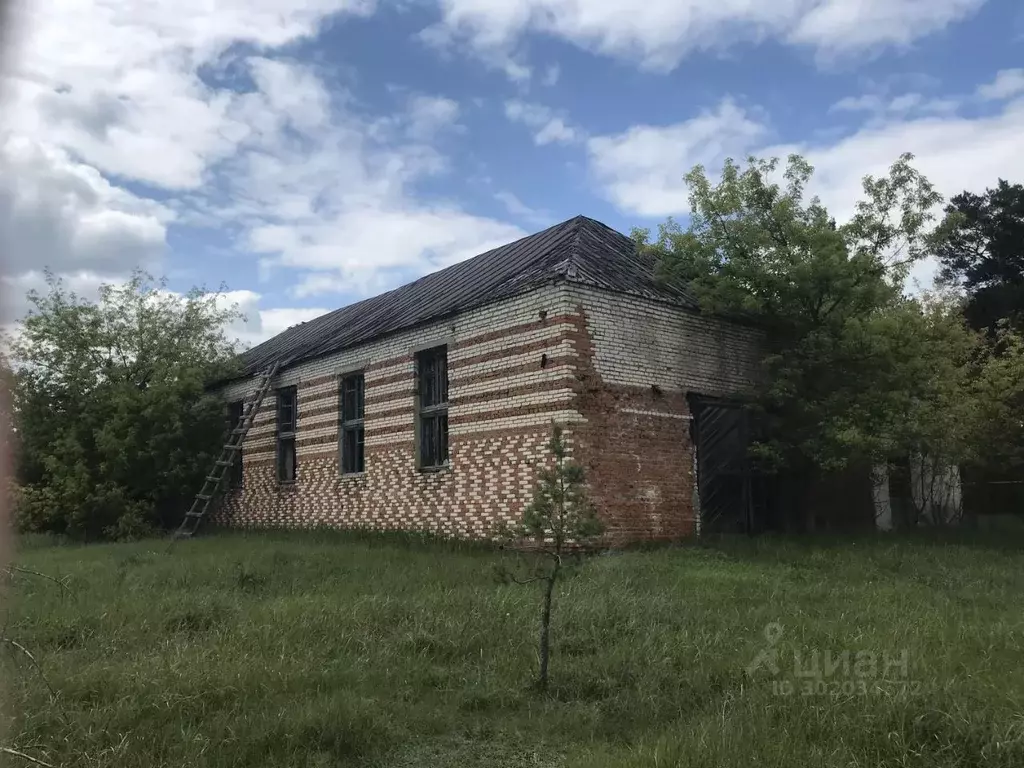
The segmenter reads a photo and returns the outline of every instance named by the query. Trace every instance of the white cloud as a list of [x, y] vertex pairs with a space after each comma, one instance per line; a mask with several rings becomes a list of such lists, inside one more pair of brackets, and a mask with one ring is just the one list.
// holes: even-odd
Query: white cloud
[[885, 111], [888, 105], [882, 97], [876, 94], [864, 94], [859, 96], [848, 96], [841, 99], [830, 107], [830, 111], [847, 111], [854, 112], [861, 111], [872, 112]]
[[[0, 288], [3, 292], [4, 301], [0, 303], [0, 322], [8, 332], [16, 332], [15, 323], [23, 319], [31, 306], [27, 296], [30, 291], [35, 291], [44, 295], [47, 291], [46, 277], [41, 269], [31, 269], [15, 276], [0, 276]], [[61, 275], [64, 288], [84, 299], [94, 301], [98, 299], [100, 287], [104, 284], [119, 284], [120, 278], [116, 276], [83, 270], [67, 272]]]
[[647, 216], [662, 216], [688, 210], [688, 193], [681, 176], [696, 164], [713, 166], [729, 155], [745, 156], [767, 133], [767, 128], [727, 98], [712, 110], [707, 110], [685, 122], [665, 127], [641, 125], [617, 135], [592, 137], [587, 146], [591, 171], [609, 200], [625, 211]]
[[544, 212], [528, 206], [520, 200], [517, 196], [510, 192], [504, 191], [500, 191], [494, 194], [494, 198], [504, 206], [509, 213], [513, 216], [538, 226], [543, 226], [551, 223], [551, 216]]
[[523, 236], [525, 232], [517, 227], [464, 213], [456, 209], [378, 206], [337, 210], [336, 215], [305, 223], [297, 222], [286, 228], [261, 228], [253, 231], [251, 245], [254, 250], [275, 254], [280, 264], [311, 271], [293, 290], [297, 298], [329, 292], [364, 295], [376, 293], [403, 279], [436, 270]]
[[977, 95], [984, 100], [1001, 100], [1013, 97], [1024, 92], [1024, 68], [1002, 70], [998, 72], [993, 82], [982, 85], [977, 90]]
[[533, 136], [535, 144], [542, 145], [553, 143], [572, 143], [582, 138], [582, 132], [577, 128], [570, 125], [564, 116], [560, 115], [550, 108], [543, 105], [519, 100], [510, 100], [505, 103], [505, 115], [509, 120], [525, 125], [533, 130]]
[[461, 41], [487, 62], [515, 60], [523, 37], [531, 31], [559, 37], [586, 50], [637, 62], [653, 70], [672, 70], [691, 51], [723, 48], [735, 43], [773, 38], [794, 45], [811, 47], [822, 58], [860, 54], [888, 46], [902, 47], [968, 16], [983, 4], [984, 0], [711, 0], [648, 0], [642, 4], [626, 0], [441, 0], [442, 20], [424, 34], [434, 45], [449, 49]]
[[561, 71], [559, 66], [557, 63], [549, 66], [545, 71], [542, 81], [542, 85], [549, 87], [551, 87], [557, 84], [560, 78]]
[[864, 112], [880, 120], [917, 115], [940, 114], [953, 114], [961, 105], [961, 100], [953, 97], [933, 98], [917, 92], [907, 92], [892, 97], [879, 93], [869, 93], [858, 96], [845, 97], [831, 106], [830, 111], [847, 112]]
[[[302, 274], [296, 293], [306, 295], [325, 290], [352, 292], [382, 288], [392, 273], [418, 274], [522, 234], [517, 227], [469, 214], [448, 203], [421, 204], [414, 189], [419, 180], [448, 170], [448, 160], [430, 144], [443, 131], [459, 131], [459, 104], [442, 96], [410, 93], [394, 115], [361, 115], [342, 87], [326, 88], [324, 70], [281, 57], [279, 48], [317, 34], [324, 19], [337, 14], [369, 14], [374, 0], [234, 0], [131, 3], [127, 0], [59, 0], [25, 8], [4, 117], [6, 134], [0, 134], [0, 222], [11, 287], [28, 267], [48, 263], [70, 274], [90, 270], [118, 276], [139, 264], [159, 270], [169, 225], [212, 226], [260, 256], [260, 273], [286, 287]], [[257, 310], [258, 335], [281, 327], [278, 318], [305, 317], [318, 309]], [[269, 300], [249, 291], [246, 304]]]
[[839, 54], [876, 49], [882, 46], [904, 47], [920, 38], [940, 30], [976, 11], [986, 0], [826, 0], [813, 4], [807, 12], [801, 14], [798, 22], [789, 35], [789, 41], [813, 46], [826, 58]]
[[[609, 199], [625, 212], [654, 217], [686, 213], [690, 209], [683, 174], [696, 163], [706, 164], [713, 173], [725, 157], [743, 158], [748, 154], [783, 157], [795, 152], [804, 155], [815, 168], [812, 190], [841, 222], [850, 216], [861, 193], [861, 181], [865, 175], [882, 175], [901, 153], [909, 151], [916, 155], [915, 164], [947, 198], [965, 189], [981, 191], [999, 178], [1024, 178], [1024, 154], [1020, 150], [1020, 138], [1024, 133], [1024, 99], [1007, 103], [1001, 112], [981, 117], [933, 116], [904, 119], [894, 118], [882, 124], [871, 123], [832, 143], [806, 142], [774, 145], [764, 141], [768, 129], [729, 102], [684, 123], [662, 127], [642, 126], [614, 136], [592, 138], [589, 143], [591, 169]], [[927, 281], [934, 267], [925, 264], [917, 276]]]
[[[493, 46], [481, 40], [481, 45], [477, 46], [476, 51], [480, 60], [489, 68], [500, 71], [513, 83], [527, 84], [533, 74], [532, 68], [524, 63], [522, 55], [509, 50], [507, 46]], [[422, 29], [416, 36], [420, 41], [446, 58], [450, 58], [458, 49], [461, 37], [449, 24], [437, 23]]]
[[10, 275], [47, 266], [57, 272], [100, 270], [108, 273], [127, 270], [136, 265], [151, 265], [162, 255], [165, 246], [166, 226], [172, 215], [171, 211], [158, 203], [139, 197], [112, 185], [93, 168], [71, 159], [65, 151], [22, 136], [0, 134], [0, 251], [4, 256], [4, 268]]
[[578, 133], [576, 129], [566, 124], [562, 118], [554, 118], [541, 127], [534, 136], [535, 142], [539, 145], [545, 145], [551, 143], [572, 143], [577, 139]]
[[979, 191], [994, 184], [998, 177], [1016, 178], [1024, 175], [1024, 153], [1020, 153], [1020, 136], [1024, 134], [1024, 101], [1017, 101], [998, 114], [975, 118], [954, 116], [896, 120], [884, 125], [861, 130], [836, 143], [828, 145], [797, 145], [769, 148], [764, 151], [780, 155], [789, 150], [804, 152], [816, 169], [815, 180], [824, 201], [842, 219], [853, 213], [853, 204], [859, 196], [861, 179], [868, 174], [881, 175], [902, 152], [909, 151], [916, 155], [915, 164], [947, 198], [965, 189]]
[[229, 336], [239, 340], [246, 346], [254, 346], [297, 324], [311, 320], [330, 311], [326, 308], [276, 308], [260, 309], [261, 294], [248, 290], [237, 290], [223, 294], [219, 303], [221, 307], [226, 308], [234, 305], [245, 317], [229, 325], [226, 330]]
[[260, 331], [263, 341], [295, 325], [307, 322], [331, 311], [327, 308], [273, 308], [261, 311], [261, 324]]
[[198, 187], [210, 163], [230, 153], [234, 143], [247, 133], [247, 125], [228, 119], [231, 94], [209, 88], [198, 76], [200, 65], [213, 62], [233, 43], [249, 43], [259, 47], [277, 47], [314, 33], [325, 16], [339, 12], [367, 13], [371, 6], [362, 0], [298, 0], [282, 6], [275, 0], [242, 0], [133, 3], [119, 0], [60, 0], [54, 3], [28, 6], [22, 19], [21, 44], [12, 59], [10, 129], [62, 146], [101, 171], [167, 188], [184, 189]]
[[124, 180], [138, 181], [164, 190], [179, 191], [200, 188], [215, 162], [228, 156], [253, 127], [233, 117], [235, 95], [208, 87], [198, 76], [199, 67], [218, 63], [220, 55], [236, 42], [271, 48], [313, 34], [326, 16], [338, 12], [366, 13], [371, 7], [365, 0], [297, 0], [284, 7], [275, 0], [241, 0], [132, 3], [125, 0], [59, 0], [43, 4], [23, 4], [12, 24], [17, 45], [7, 52], [3, 130], [0, 134], [0, 244], [9, 306], [15, 312], [26, 287], [37, 286], [39, 269], [46, 265], [78, 283], [101, 274], [104, 280], [115, 282], [137, 265], [158, 270], [175, 209], [191, 212], [179, 199], [157, 202], [126, 186]]
[[328, 124], [331, 118], [331, 99], [313, 70], [294, 63], [259, 57], [249, 57], [245, 62], [257, 87], [256, 93], [241, 97], [232, 94], [231, 110], [236, 110], [229, 117], [248, 126], [250, 130], [240, 142], [274, 133], [288, 124], [300, 131], [316, 130]]
[[431, 139], [442, 129], [456, 127], [460, 111], [458, 103], [452, 99], [436, 96], [417, 95], [411, 98], [409, 105], [410, 137], [417, 140], [425, 141]]
[[349, 111], [306, 66], [289, 62], [274, 86], [247, 96], [243, 109], [256, 115], [289, 115], [278, 106], [279, 99], [298, 90], [305, 94], [303, 100], [326, 104], [316, 120], [267, 122], [243, 142], [225, 177], [230, 203], [224, 204], [220, 215], [238, 223], [244, 233], [246, 250], [265, 256], [267, 270], [294, 269], [305, 274], [293, 291], [298, 297], [330, 292], [361, 295], [384, 289], [395, 280], [421, 274], [523, 235], [518, 227], [463, 212], [452, 204], [421, 204], [409, 190], [422, 178], [447, 171], [446, 159], [423, 139], [453, 125], [458, 113], [457, 103], [438, 97], [412, 97], [407, 114], [376, 120]]
[[683, 174], [696, 163], [705, 164], [713, 172], [727, 155], [741, 159], [748, 154], [783, 157], [792, 152], [803, 153], [816, 168], [815, 184], [825, 203], [841, 216], [852, 211], [864, 175], [883, 173], [903, 151], [914, 152], [917, 166], [948, 196], [965, 189], [982, 189], [1000, 177], [1024, 176], [1024, 155], [1019, 151], [1020, 137], [1024, 132], [1024, 100], [1018, 100], [997, 114], [973, 118], [955, 116], [894, 119], [882, 125], [867, 126], [833, 143], [771, 144], [763, 141], [768, 128], [728, 101], [684, 123], [662, 127], [638, 126], [618, 135], [592, 138], [588, 144], [591, 167], [609, 199], [625, 211], [647, 216], [662, 216], [686, 212], [689, 208]]

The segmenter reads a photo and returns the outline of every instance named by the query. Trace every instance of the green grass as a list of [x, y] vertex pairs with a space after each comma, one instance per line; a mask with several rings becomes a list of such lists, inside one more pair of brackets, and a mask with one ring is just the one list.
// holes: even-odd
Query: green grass
[[[1023, 766], [1024, 754], [1024, 543], [1018, 538], [951, 540], [916, 538], [793, 541], [768, 538], [597, 556], [558, 591], [553, 632], [552, 688], [546, 696], [532, 691], [539, 586], [500, 585], [490, 575], [501, 555], [477, 548], [401, 539], [318, 534], [221, 535], [181, 543], [169, 554], [163, 542], [80, 546], [24, 541], [18, 564], [69, 581], [68, 597], [51, 582], [19, 574], [13, 583], [5, 634], [32, 651], [57, 695], [56, 702], [22, 655], [0, 650], [0, 674], [10, 687], [4, 744], [64, 766], [569, 766], [779, 766]], [[813, 651], [907, 654], [907, 674], [893, 667], [856, 677], [839, 670], [806, 696], [792, 654]], [[779, 676], [744, 671], [766, 644], [765, 626], [782, 623]]]

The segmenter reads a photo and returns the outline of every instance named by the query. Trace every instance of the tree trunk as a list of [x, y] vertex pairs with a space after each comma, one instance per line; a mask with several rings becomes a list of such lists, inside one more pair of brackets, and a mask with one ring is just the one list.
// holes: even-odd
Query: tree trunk
[[550, 648], [550, 623], [553, 592], [558, 575], [560, 564], [557, 560], [552, 571], [546, 582], [540, 633], [539, 648], [540, 666], [538, 682], [538, 688], [542, 691], [546, 690], [548, 682], [548, 671]]

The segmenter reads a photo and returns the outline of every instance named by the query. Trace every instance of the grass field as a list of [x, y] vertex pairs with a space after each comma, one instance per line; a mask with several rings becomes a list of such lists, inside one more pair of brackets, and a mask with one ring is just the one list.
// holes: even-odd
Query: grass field
[[[491, 575], [500, 554], [472, 548], [396, 539], [281, 534], [210, 536], [178, 545], [170, 555], [162, 542], [81, 546], [25, 541], [17, 564], [67, 580], [72, 592], [63, 598], [55, 584], [24, 574], [15, 578], [4, 634], [33, 652], [56, 695], [55, 701], [23, 655], [3, 651], [0, 672], [9, 686], [4, 743], [58, 766], [90, 766], [604, 766], [1024, 766], [1024, 540], [868, 539], [842, 542], [758, 539], [594, 557], [558, 594], [553, 629], [552, 689], [544, 696], [532, 689], [539, 586], [499, 585]], [[747, 671], [762, 650], [777, 662]], [[861, 653], [846, 670], [843, 652]]]

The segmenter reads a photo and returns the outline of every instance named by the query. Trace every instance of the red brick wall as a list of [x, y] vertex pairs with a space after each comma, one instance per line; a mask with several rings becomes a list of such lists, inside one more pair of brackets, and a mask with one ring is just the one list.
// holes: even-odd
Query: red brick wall
[[[695, 533], [693, 471], [686, 392], [692, 389], [713, 394], [743, 386], [751, 370], [745, 336], [734, 328], [660, 303], [557, 285], [285, 371], [278, 385], [298, 384], [297, 477], [293, 485], [280, 485], [276, 479], [273, 396], [267, 397], [244, 446], [243, 487], [227, 495], [216, 519], [232, 526], [329, 527], [423, 530], [465, 537], [488, 537], [501, 522], [518, 518], [533, 493], [538, 465], [551, 459], [546, 446], [553, 420], [565, 425], [575, 455], [586, 467], [592, 496], [607, 527], [608, 544], [681, 538]], [[420, 472], [416, 466], [413, 350], [437, 343], [449, 344], [451, 467], [441, 472]], [[366, 472], [357, 476], [340, 475], [338, 463], [337, 383], [340, 373], [363, 370], [366, 383]], [[224, 393], [227, 400], [241, 397], [251, 384], [242, 382]]]
[[689, 432], [689, 414], [685, 395], [678, 390], [667, 392], [656, 386], [640, 387], [609, 384], [597, 373], [594, 364], [594, 350], [585, 307], [577, 307], [578, 325], [574, 340], [579, 358], [578, 364], [577, 405], [584, 419], [574, 432], [575, 454], [587, 472], [591, 495], [606, 526], [607, 544], [619, 545], [640, 541], [672, 540], [692, 535], [695, 531], [693, 515], [693, 455]]
[[[298, 385], [297, 468], [295, 484], [277, 482], [274, 425], [276, 402], [268, 395], [244, 444], [242, 488], [228, 492], [215, 519], [222, 524], [240, 527], [328, 527], [419, 530], [464, 537], [488, 537], [501, 522], [519, 518], [533, 493], [538, 462], [546, 460], [551, 421], [573, 424], [580, 416], [574, 407], [575, 355], [569, 338], [574, 325], [563, 289], [550, 287], [452, 319], [296, 367], [283, 373], [279, 385]], [[440, 343], [449, 345], [449, 468], [425, 473], [417, 468], [414, 426], [416, 421], [414, 350]], [[341, 475], [338, 456], [338, 376], [357, 369], [365, 375], [365, 473]], [[224, 394], [231, 400], [244, 394], [248, 385], [236, 386]]]

